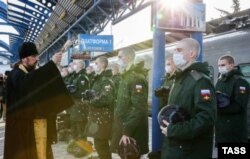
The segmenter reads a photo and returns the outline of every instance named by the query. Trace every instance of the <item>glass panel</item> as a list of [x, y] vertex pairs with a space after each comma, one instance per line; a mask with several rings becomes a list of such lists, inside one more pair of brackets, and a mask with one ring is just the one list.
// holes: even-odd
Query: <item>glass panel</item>
[[[25, 4], [23, 2], [15, 0], [8, 0], [8, 3], [13, 4], [20, 6], [25, 7]], [[8, 6], [9, 6], [9, 5], [8, 4]]]
[[239, 64], [241, 71], [245, 77], [245, 78], [250, 84], [250, 63], [245, 63], [247, 64]]
[[0, 23], [6, 23], [6, 21], [4, 19], [0, 18]]
[[23, 10], [18, 8], [14, 6], [8, 5], [8, 7], [9, 11], [13, 10], [14, 11], [22, 13], [24, 13], [24, 11]]
[[[9, 35], [4, 34], [0, 34], [0, 41], [2, 41], [8, 45], [9, 45]], [[1, 25], [0, 27], [1, 29]]]
[[0, 25], [0, 29], [2, 33], [3, 32], [15, 34], [19, 35], [19, 34], [15, 28], [11, 26], [7, 25]]
[[7, 51], [5, 48], [1, 47], [0, 48], [0, 52], [3, 51]]

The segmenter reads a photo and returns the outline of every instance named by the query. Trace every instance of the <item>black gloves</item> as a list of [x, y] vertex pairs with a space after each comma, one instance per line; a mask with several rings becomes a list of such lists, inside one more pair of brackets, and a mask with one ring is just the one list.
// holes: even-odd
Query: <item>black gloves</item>
[[155, 92], [155, 96], [159, 97], [168, 96], [168, 95], [170, 91], [170, 89], [171, 88], [162, 86], [158, 88], [153, 92]]

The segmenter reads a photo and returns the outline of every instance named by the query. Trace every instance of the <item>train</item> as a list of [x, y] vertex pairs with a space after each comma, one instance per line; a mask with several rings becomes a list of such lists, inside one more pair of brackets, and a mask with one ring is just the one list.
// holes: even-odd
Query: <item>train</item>
[[[250, 42], [249, 44], [250, 38], [250, 27], [249, 29], [235, 30], [225, 32], [206, 36], [203, 37], [203, 61], [208, 62], [212, 79], [215, 85], [217, 79], [218, 73], [218, 68], [217, 64], [219, 57], [226, 54], [234, 57], [235, 59], [236, 65], [238, 65], [244, 75], [244, 78], [250, 83]], [[145, 65], [145, 68], [149, 70], [148, 80], [149, 82], [149, 95], [148, 99], [149, 111], [149, 115], [151, 115], [151, 103], [153, 90], [152, 89], [152, 70], [153, 52], [153, 48], [137, 51], [136, 52], [136, 57], [135, 62], [144, 61]], [[171, 44], [166, 44], [165, 49], [165, 53], [166, 55], [171, 53], [175, 47], [176, 43], [169, 43]], [[249, 96], [248, 113], [248, 137], [250, 141], [250, 98]], [[110, 57], [109, 60], [110, 63], [117, 61], [117, 57]]]

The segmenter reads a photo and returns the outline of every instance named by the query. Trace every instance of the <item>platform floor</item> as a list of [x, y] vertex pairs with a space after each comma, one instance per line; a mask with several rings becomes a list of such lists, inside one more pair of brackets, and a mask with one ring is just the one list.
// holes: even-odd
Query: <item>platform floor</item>
[[[65, 142], [58, 142], [58, 143], [52, 146], [53, 151], [54, 155], [54, 159], [76, 159], [74, 156], [71, 155], [67, 153], [66, 149], [67, 145]], [[3, 155], [4, 141], [5, 123], [4, 122], [0, 122], [0, 159], [3, 159]], [[95, 156], [97, 156], [97, 153], [95, 152], [86, 157], [78, 158], [77, 159], [88, 159], [88, 158], [99, 159]], [[217, 156], [217, 150], [215, 147], [213, 150], [213, 158], [216, 158]], [[149, 130], [151, 130], [152, 126], [151, 119], [149, 116]], [[152, 134], [151, 136], [151, 131], [149, 131], [150, 138], [149, 144], [149, 148], [151, 148], [151, 140]], [[117, 155], [113, 154], [112, 158], [115, 159], [120, 159]], [[142, 159], [147, 159], [146, 155], [141, 158]], [[88, 138], [88, 140], [93, 140], [90, 138]]]

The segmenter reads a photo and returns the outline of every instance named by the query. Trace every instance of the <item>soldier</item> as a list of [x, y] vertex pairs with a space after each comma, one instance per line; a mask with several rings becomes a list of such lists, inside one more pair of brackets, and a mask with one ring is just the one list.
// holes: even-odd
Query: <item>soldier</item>
[[170, 115], [168, 122], [164, 120], [160, 128], [165, 136], [164, 142], [163, 142], [161, 159], [200, 159], [211, 158], [212, 156], [213, 135], [216, 112], [216, 102], [214, 88], [210, 80], [208, 67], [207, 63], [196, 62], [196, 59], [199, 55], [200, 48], [199, 44], [195, 39], [187, 38], [178, 42], [176, 49], [173, 55], [173, 60], [177, 68], [174, 85], [171, 90], [169, 97], [168, 105], [177, 109], [172, 114], [180, 110], [185, 110], [186, 113], [181, 115], [183, 120], [176, 121], [172, 122], [174, 115]]
[[[159, 110], [168, 104], [168, 99], [171, 87], [172, 87], [174, 80], [175, 73], [176, 69], [176, 67], [173, 61], [173, 58], [171, 57], [167, 57], [166, 59], [166, 63], [165, 68], [166, 74], [164, 78], [164, 82], [163, 86], [162, 86], [155, 90], [155, 96], [159, 97], [160, 103], [160, 105]], [[159, 159], [161, 154], [161, 152], [159, 149], [158, 151], [154, 151], [149, 153], [148, 155], [149, 159]], [[164, 139], [164, 137], [162, 134], [161, 138]]]
[[108, 63], [108, 59], [105, 57], [98, 57], [95, 62], [94, 69], [96, 74], [93, 85], [90, 90], [86, 91], [86, 99], [89, 100], [89, 113], [88, 122], [87, 126], [85, 130], [86, 135], [94, 138], [94, 144], [100, 159], [111, 159], [111, 155], [109, 143], [111, 136], [113, 117], [113, 109], [115, 97], [114, 94], [114, 84], [111, 79], [112, 75], [111, 70], [106, 70]]
[[119, 88], [119, 82], [120, 84], [121, 77], [119, 69], [119, 65], [117, 63], [113, 63], [110, 65], [112, 72], [112, 79], [114, 82], [117, 90], [118, 86]]
[[82, 103], [81, 99], [82, 97], [82, 92], [86, 91], [90, 87], [89, 84], [89, 80], [87, 74], [86, 75], [85, 65], [84, 61], [80, 60], [76, 60], [74, 61], [74, 65], [73, 67], [75, 71], [74, 77], [70, 83], [71, 83], [74, 88], [73, 89], [71, 92], [75, 104], [70, 108], [69, 113], [70, 113], [71, 127], [72, 134], [74, 139], [84, 139], [86, 138], [83, 133], [84, 133], [85, 128], [87, 121], [88, 109], [86, 104]]
[[86, 72], [88, 76], [90, 83], [90, 87], [92, 87], [92, 85], [94, 82], [95, 72], [93, 66], [89, 66], [86, 68]]
[[219, 58], [218, 63], [219, 71], [220, 75], [218, 80], [216, 84], [217, 106], [217, 110], [218, 114], [217, 113], [216, 130], [216, 143], [232, 143], [247, 142], [247, 105], [249, 96], [249, 92], [250, 88], [248, 82], [244, 79], [242, 74], [238, 68], [234, 66], [234, 57], [226, 55]]
[[163, 86], [162, 86], [159, 88], [155, 90], [155, 95], [160, 98], [160, 108], [162, 108], [162, 107], [167, 105], [168, 103], [168, 99], [169, 93], [174, 81], [175, 71], [176, 71], [176, 67], [173, 61], [173, 59], [172, 57], [168, 57], [167, 59], [166, 57], [166, 64], [165, 68], [166, 74]]
[[127, 145], [131, 143], [130, 139], [132, 138], [136, 140], [136, 143], [139, 147], [140, 152], [139, 156], [148, 152], [148, 107], [147, 103], [148, 95], [148, 83], [145, 76], [146, 72], [141, 62], [138, 67], [138, 65], [134, 65], [135, 53], [133, 49], [129, 48], [125, 48], [118, 52], [118, 56], [119, 64], [123, 71], [121, 75], [121, 79], [118, 90], [117, 98], [117, 102], [115, 107], [114, 116], [114, 122], [112, 140], [112, 150], [115, 154], [119, 148], [119, 145]]

